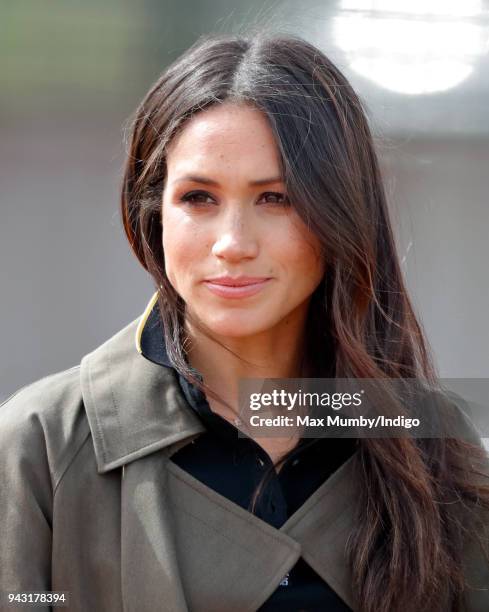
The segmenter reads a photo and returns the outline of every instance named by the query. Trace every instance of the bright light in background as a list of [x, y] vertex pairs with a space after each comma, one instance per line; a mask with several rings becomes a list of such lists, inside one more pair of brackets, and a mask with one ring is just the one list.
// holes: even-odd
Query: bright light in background
[[346, 52], [352, 69], [386, 89], [407, 94], [422, 94], [443, 91], [457, 86], [470, 75], [478, 58], [486, 52], [488, 47], [483, 28], [473, 20], [482, 13], [482, 0], [343, 0], [339, 3], [341, 14], [334, 19], [333, 30], [336, 45]]

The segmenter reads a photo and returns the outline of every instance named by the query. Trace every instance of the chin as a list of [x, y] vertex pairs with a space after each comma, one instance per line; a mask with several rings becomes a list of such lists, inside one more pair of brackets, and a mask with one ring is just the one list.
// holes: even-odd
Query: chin
[[206, 326], [215, 334], [220, 336], [232, 338], [239, 338], [251, 336], [265, 331], [273, 327], [273, 322], [260, 317], [257, 313], [253, 314], [252, 312], [242, 314], [234, 313], [228, 313], [221, 316], [206, 316], [201, 319]]

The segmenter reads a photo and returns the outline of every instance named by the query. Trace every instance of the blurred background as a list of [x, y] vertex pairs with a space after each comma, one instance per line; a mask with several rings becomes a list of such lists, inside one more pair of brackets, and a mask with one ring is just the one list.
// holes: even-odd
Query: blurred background
[[489, 203], [489, 9], [486, 0], [355, 0], [283, 2], [261, 2], [230, 0], [110, 0], [5, 2], [0, 3], [0, 126], [0, 259], [1, 305], [0, 400], [36, 378], [76, 365], [84, 355], [141, 314], [152, 293], [152, 283], [129, 250], [119, 218], [119, 189], [131, 116], [137, 105], [163, 69], [203, 33], [239, 33], [250, 23], [301, 35], [327, 53], [351, 81], [367, 108], [386, 180], [392, 218], [406, 280], [443, 377], [464, 378], [489, 377]]

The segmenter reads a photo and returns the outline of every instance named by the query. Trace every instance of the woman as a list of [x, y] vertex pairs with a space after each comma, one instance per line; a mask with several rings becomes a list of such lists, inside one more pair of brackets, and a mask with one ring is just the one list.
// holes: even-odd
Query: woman
[[382, 181], [367, 121], [358, 98], [340, 71], [317, 49], [299, 38], [297, 37], [203, 37], [162, 74], [136, 111], [122, 191], [122, 219], [131, 247], [158, 290], [143, 315], [84, 358], [80, 365], [28, 385], [7, 401], [0, 410], [2, 535], [0, 584], [4, 594], [3, 609], [12, 609], [5, 592], [66, 591], [69, 610], [261, 611], [312, 610], [371, 612], [489, 610], [489, 570], [484, 551], [489, 500], [487, 461], [477, 433], [466, 423], [471, 443], [459, 439], [250, 437], [238, 434], [237, 391], [240, 378], [418, 378], [437, 383], [427, 346], [404, 286], [393, 239]]

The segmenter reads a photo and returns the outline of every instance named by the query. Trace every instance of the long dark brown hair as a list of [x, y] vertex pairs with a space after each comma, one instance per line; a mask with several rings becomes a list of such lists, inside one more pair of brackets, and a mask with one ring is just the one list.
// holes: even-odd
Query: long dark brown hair
[[[165, 276], [161, 218], [162, 198], [166, 174], [167, 145], [192, 115], [222, 102], [249, 103], [263, 112], [271, 125], [281, 156], [282, 170], [290, 202], [323, 245], [327, 263], [325, 276], [312, 296], [307, 332], [308, 354], [314, 376], [375, 379], [420, 378], [436, 387], [436, 373], [430, 350], [412, 306], [403, 281], [388, 213], [384, 187], [365, 110], [346, 78], [321, 51], [297, 36], [255, 33], [251, 36], [204, 36], [162, 73], [143, 100], [133, 118], [130, 144], [123, 182], [121, 209], [125, 231], [133, 251], [154, 280], [167, 348], [176, 369], [210, 396], [219, 397], [196, 377], [186, 359], [184, 327], [186, 305]], [[489, 489], [477, 479], [472, 465], [484, 459], [483, 447], [454, 438], [417, 439], [400, 437], [359, 439], [354, 467], [361, 481], [354, 532], [350, 534], [347, 550], [357, 608], [361, 612], [423, 611], [462, 610], [464, 579], [462, 558], [465, 536], [475, 531], [476, 509], [489, 509]], [[293, 456], [295, 449], [282, 458], [282, 462]]]

